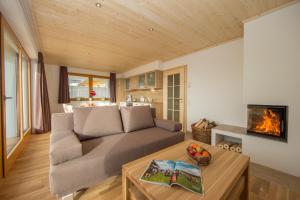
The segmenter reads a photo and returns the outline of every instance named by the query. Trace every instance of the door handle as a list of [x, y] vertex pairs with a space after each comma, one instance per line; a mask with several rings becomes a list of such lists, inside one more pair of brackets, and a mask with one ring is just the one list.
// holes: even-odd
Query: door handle
[[12, 98], [14, 97], [8, 97], [4, 96], [4, 100], [14, 99]]

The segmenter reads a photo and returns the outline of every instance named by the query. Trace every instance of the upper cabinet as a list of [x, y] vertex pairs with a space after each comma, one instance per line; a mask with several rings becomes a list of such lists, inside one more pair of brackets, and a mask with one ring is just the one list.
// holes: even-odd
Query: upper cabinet
[[154, 89], [161, 89], [163, 85], [163, 76], [162, 71], [156, 70], [157, 71], [153, 71], [142, 74], [125, 79], [125, 87], [127, 91], [135, 90]]
[[150, 87], [155, 87], [156, 85], [156, 72], [150, 72], [146, 74], [147, 80], [147, 86]]
[[146, 75], [144, 74], [142, 74], [138, 76], [138, 88], [141, 89], [145, 88], [146, 84]]

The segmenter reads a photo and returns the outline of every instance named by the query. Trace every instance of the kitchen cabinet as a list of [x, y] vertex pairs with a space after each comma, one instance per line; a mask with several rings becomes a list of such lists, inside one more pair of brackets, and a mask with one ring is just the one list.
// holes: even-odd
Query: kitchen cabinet
[[142, 74], [138, 76], [138, 89], [142, 89], [146, 87], [146, 75], [144, 74]]
[[155, 83], [156, 79], [155, 72], [150, 72], [146, 74], [147, 80], [147, 86], [150, 87], [155, 87]]
[[154, 71], [146, 73], [146, 76], [147, 88], [161, 89], [163, 85], [163, 72], [158, 70], [157, 70], [155, 71]]
[[162, 89], [163, 83], [163, 72], [158, 70], [154, 71], [153, 71], [142, 74], [125, 79], [125, 89], [128, 91], [138, 90], [157, 89]]

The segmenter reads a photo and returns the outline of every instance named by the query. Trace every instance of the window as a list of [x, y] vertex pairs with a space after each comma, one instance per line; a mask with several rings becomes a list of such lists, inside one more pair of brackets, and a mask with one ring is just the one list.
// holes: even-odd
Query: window
[[77, 76], [69, 75], [68, 80], [69, 78], [69, 89], [70, 97], [71, 99], [75, 99], [77, 100], [89, 98], [89, 77], [79, 76]]
[[96, 94], [94, 98], [100, 98], [109, 99], [110, 97], [109, 83], [109, 79], [105, 78], [97, 78], [93, 77], [92, 82], [93, 80], [93, 90], [94, 90]]
[[90, 91], [95, 91], [96, 95], [93, 98], [93, 100], [101, 100], [99, 101], [109, 100], [110, 98], [109, 81], [109, 77], [105, 77], [92, 75], [79, 74], [75, 73], [69, 73], [68, 77], [69, 81], [69, 89], [70, 97], [72, 101], [82, 101], [87, 100], [91, 97], [90, 95]]

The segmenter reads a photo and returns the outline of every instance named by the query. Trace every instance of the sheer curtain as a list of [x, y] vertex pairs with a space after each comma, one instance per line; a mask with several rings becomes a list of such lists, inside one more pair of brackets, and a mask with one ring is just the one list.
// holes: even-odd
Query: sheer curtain
[[38, 61], [33, 62], [32, 67], [32, 90], [33, 100], [32, 105], [32, 109], [33, 113], [32, 118], [33, 124], [32, 122], [33, 132], [36, 133], [45, 133], [50, 131], [51, 129], [51, 117], [49, 101], [49, 100], [46, 77], [44, 65], [43, 56], [41, 52], [39, 52], [38, 55]]

